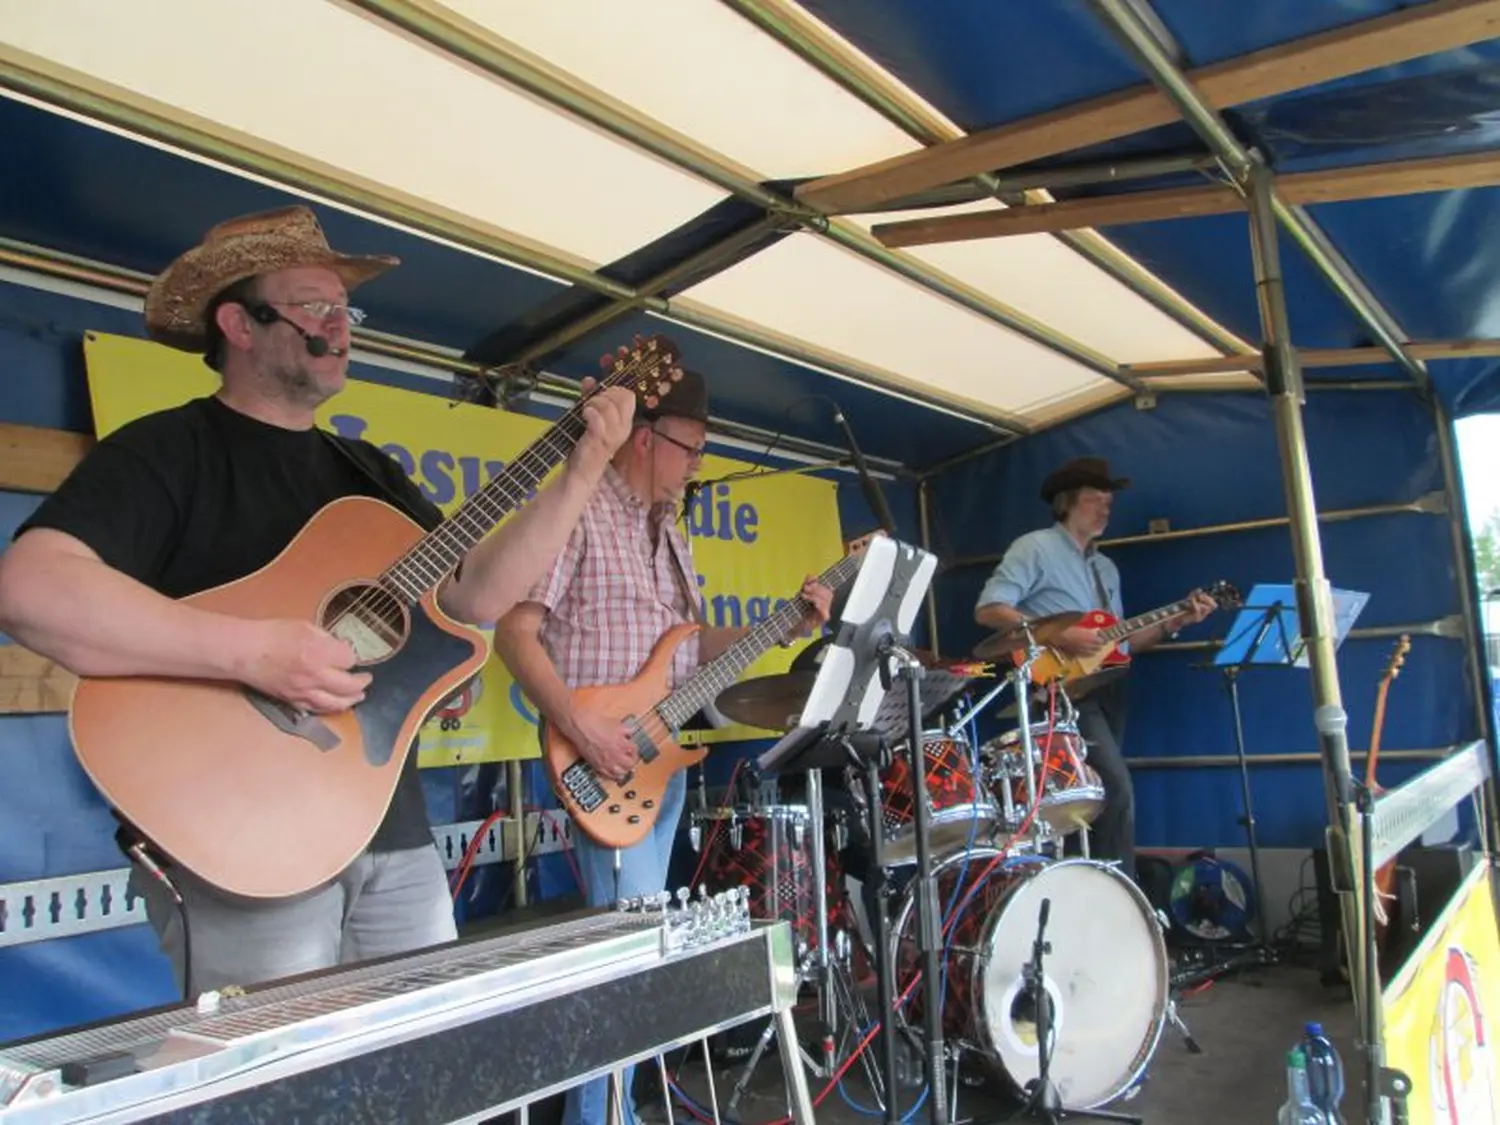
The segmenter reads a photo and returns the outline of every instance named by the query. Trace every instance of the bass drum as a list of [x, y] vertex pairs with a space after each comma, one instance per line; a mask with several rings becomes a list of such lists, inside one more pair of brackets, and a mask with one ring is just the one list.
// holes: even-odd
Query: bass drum
[[[1006, 857], [992, 847], [944, 858], [935, 869], [941, 915], [946, 921], [942, 952], [947, 983], [942, 1015], [943, 1035], [979, 1054], [991, 1070], [1020, 1090], [1039, 1073], [1034, 1001], [1026, 989], [1023, 971], [1032, 957], [1042, 899], [1051, 900], [1044, 938], [1052, 948], [1044, 957], [1045, 988], [1051, 1000], [1053, 1049], [1049, 1074], [1064, 1104], [1082, 1109], [1102, 1106], [1129, 1091], [1143, 1073], [1160, 1040], [1167, 1008], [1170, 969], [1161, 927], [1144, 894], [1113, 866], [1085, 859], [1053, 861], [1033, 856]], [[898, 994], [904, 990], [921, 961], [916, 942], [915, 882], [905, 889], [893, 931]], [[909, 1033], [919, 1033], [923, 1026], [920, 989], [902, 1014]]]

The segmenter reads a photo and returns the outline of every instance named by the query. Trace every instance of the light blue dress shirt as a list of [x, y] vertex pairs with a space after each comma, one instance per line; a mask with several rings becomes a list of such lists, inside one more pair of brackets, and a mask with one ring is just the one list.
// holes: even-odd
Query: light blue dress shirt
[[[1083, 550], [1060, 522], [1050, 527], [1028, 533], [1014, 540], [978, 596], [977, 607], [1001, 602], [1018, 610], [1027, 618], [1102, 608], [1123, 619], [1120, 576], [1116, 565], [1091, 545]], [[1095, 571], [1109, 602], [1102, 607], [1094, 576]]]

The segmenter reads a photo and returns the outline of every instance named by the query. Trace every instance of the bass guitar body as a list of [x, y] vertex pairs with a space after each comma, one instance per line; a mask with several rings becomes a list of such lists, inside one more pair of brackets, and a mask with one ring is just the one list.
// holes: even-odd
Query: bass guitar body
[[699, 627], [687, 624], [672, 627], [657, 643], [642, 670], [628, 683], [577, 688], [572, 694], [574, 709], [626, 724], [641, 759], [628, 781], [623, 783], [600, 776], [557, 729], [548, 723], [543, 730], [543, 753], [558, 799], [579, 829], [593, 841], [604, 848], [627, 848], [647, 836], [658, 816], [668, 783], [675, 773], [704, 759], [707, 750], [681, 748], [671, 731], [655, 716], [654, 707], [670, 694], [672, 662], [678, 647]]
[[80, 679], [71, 705], [70, 728], [78, 760], [105, 798], [176, 863], [230, 894], [258, 898], [284, 897], [310, 890], [336, 877], [366, 847], [385, 815], [409, 750], [429, 713], [480, 671], [489, 653], [483, 634], [447, 619], [430, 591], [414, 602], [396, 597], [363, 576], [381, 574], [422, 538], [423, 531], [405, 515], [379, 500], [351, 496], [323, 507], [274, 561], [243, 579], [183, 599], [195, 607], [245, 619], [298, 618], [315, 622], [353, 643], [363, 671], [373, 675], [365, 700], [350, 711], [305, 715], [244, 686], [226, 682], [134, 677]]

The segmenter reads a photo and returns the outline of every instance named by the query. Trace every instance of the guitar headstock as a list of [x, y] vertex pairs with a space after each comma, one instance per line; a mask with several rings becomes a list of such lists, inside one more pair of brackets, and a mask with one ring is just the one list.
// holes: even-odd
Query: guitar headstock
[[1382, 678], [1384, 682], [1388, 684], [1398, 676], [1411, 646], [1411, 639], [1409, 634], [1401, 634], [1392, 651]]
[[600, 386], [626, 386], [634, 393], [641, 407], [655, 409], [683, 376], [679, 353], [675, 344], [668, 338], [658, 333], [643, 337], [636, 334], [630, 347], [621, 346], [601, 359], [602, 377]]
[[1243, 596], [1236, 586], [1224, 580], [1218, 580], [1205, 589], [1206, 595], [1215, 601], [1219, 609], [1232, 609], [1243, 605]]

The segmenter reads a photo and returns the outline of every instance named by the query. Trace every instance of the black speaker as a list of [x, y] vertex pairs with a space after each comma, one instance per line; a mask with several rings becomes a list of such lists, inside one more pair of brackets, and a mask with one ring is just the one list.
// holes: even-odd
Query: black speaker
[[[1396, 858], [1395, 903], [1387, 903], [1388, 937], [1381, 965], [1388, 977], [1406, 961], [1436, 916], [1442, 911], [1477, 861], [1472, 846], [1466, 843], [1432, 846], [1411, 845], [1401, 851]], [[1342, 947], [1342, 921], [1338, 898], [1333, 887], [1326, 849], [1313, 849], [1320, 936], [1317, 964], [1324, 984], [1348, 983]]]

